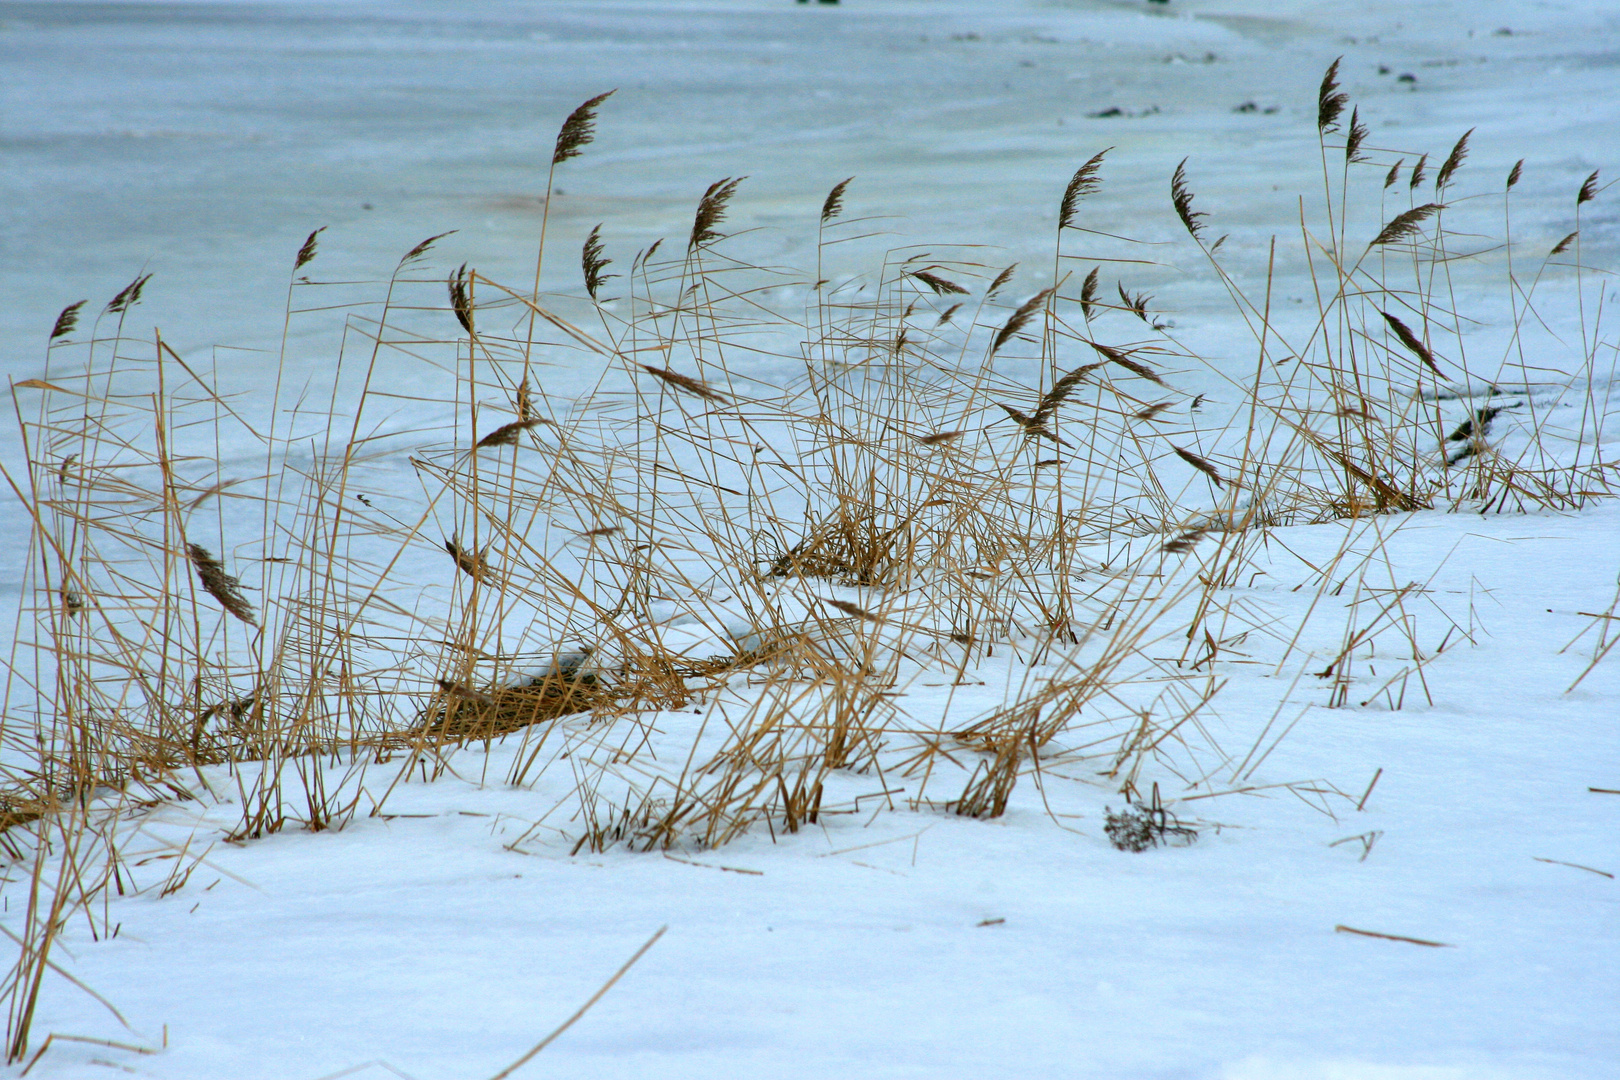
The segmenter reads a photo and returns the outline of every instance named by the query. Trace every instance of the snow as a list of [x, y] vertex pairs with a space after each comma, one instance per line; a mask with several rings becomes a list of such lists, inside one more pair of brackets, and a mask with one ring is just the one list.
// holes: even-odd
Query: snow
[[[1609, 1077], [1620, 1057], [1620, 830], [1620, 651], [1592, 667], [1620, 574], [1620, 507], [1599, 501], [1577, 512], [1401, 514], [1275, 529], [1237, 593], [1241, 605], [1205, 734], [1227, 764], [1196, 792], [1154, 775], [1199, 840], [1131, 855], [1109, 846], [1102, 824], [1125, 800], [1092, 760], [1021, 779], [1002, 818], [962, 819], [872, 775], [841, 777], [840, 813], [791, 835], [761, 827], [717, 851], [570, 853], [580, 825], [565, 818], [576, 775], [560, 757], [528, 787], [506, 784], [524, 736], [464, 748], [431, 783], [392, 764], [320, 766], [362, 800], [345, 829], [226, 843], [243, 813], [236, 780], [219, 768], [185, 780], [202, 798], [133, 811], [118, 831], [135, 890], [71, 922], [52, 959], [121, 1012], [127, 1027], [67, 979], [48, 974], [32, 1045], [54, 1032], [160, 1051], [57, 1040], [29, 1075], [277, 1078], [494, 1076], [574, 1012], [661, 926], [669, 929], [606, 996], [517, 1075], [1216, 1078], [1227, 1080]], [[1168, 176], [1182, 158], [1243, 283], [1264, 288], [1268, 237], [1297, 250], [1298, 196], [1320, 200], [1315, 87], [1334, 56], [1377, 146], [1438, 159], [1472, 126], [1468, 172], [1495, 176], [1527, 158], [1512, 228], [1553, 242], [1573, 228], [1574, 193], [1591, 169], [1618, 167], [1613, 84], [1620, 17], [1609, 3], [1540, 3], [970, 2], [348, 3], [0, 3], [3, 363], [12, 380], [43, 377], [43, 340], [61, 306], [88, 294], [95, 309], [139, 272], [155, 272], [130, 333], [156, 325], [184, 356], [217, 354], [230, 389], [262, 393], [278, 344], [291, 254], [320, 225], [324, 277], [374, 282], [423, 236], [459, 228], [433, 252], [435, 274], [470, 259], [488, 277], [523, 284], [531, 270], [548, 149], [558, 121], [583, 98], [616, 86], [585, 155], [559, 170], [546, 286], [580, 296], [572, 250], [598, 220], [617, 257], [687, 228], [698, 196], [718, 177], [749, 174], [727, 221], [756, 262], [801, 265], [814, 258], [814, 215], [830, 185], [852, 173], [851, 213], [883, 215], [884, 244], [994, 245], [986, 264], [1049, 267], [1058, 195], [1080, 161], [1109, 145], [1105, 214], [1164, 253], [1140, 277], [1192, 348], [1245, 378], [1254, 348], [1169, 210]], [[1031, 676], [1022, 656], [999, 653], [960, 691], [919, 674], [895, 702], [921, 724], [949, 730], [999, 706]], [[1347, 708], [1329, 708], [1333, 685], [1314, 676], [1369, 614], [1365, 597], [1408, 584], [1421, 669], [1382, 697], [1373, 691], [1418, 662], [1398, 628], [1356, 654]], [[662, 752], [686, 753], [701, 726], [748, 707], [741, 683], [685, 712], [654, 714]], [[1492, 312], [1468, 337], [1489, 381], [1507, 348], [1498, 284], [1468, 278], [1460, 289]], [[1583, 262], [1608, 268], [1620, 254], [1612, 194], [1582, 208]], [[14, 504], [0, 516], [6, 598], [18, 600], [28, 523]], [[1568, 291], [1547, 299], [1548, 349], [1583, 337]], [[321, 369], [324, 337], [295, 330], [290, 365], [303, 375]], [[1279, 259], [1278, 302], [1313, 295], [1303, 262]], [[3, 924], [16, 927], [30, 862], [8, 869]], [[701, 654], [712, 640], [672, 608], [656, 615]], [[581, 718], [562, 725], [551, 756], [595, 738]], [[758, 629], [723, 611], [705, 620], [735, 637]], [[166, 878], [204, 852], [181, 887], [160, 897]], [[428, 370], [389, 373], [407, 390], [438, 377]], [[1441, 943], [1438, 947], [1336, 931], [1337, 926]], [[1315, 570], [1341, 554], [1336, 594]], [[564, 388], [590, 389], [584, 370], [557, 373]], [[15, 474], [21, 445], [9, 434], [0, 453]], [[402, 405], [400, 428], [438, 415]], [[1596, 442], [1613, 461], [1613, 420]]]

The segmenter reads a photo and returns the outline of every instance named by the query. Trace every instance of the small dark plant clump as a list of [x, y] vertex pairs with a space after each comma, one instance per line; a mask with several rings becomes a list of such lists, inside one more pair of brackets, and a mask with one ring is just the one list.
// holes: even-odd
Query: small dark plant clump
[[1162, 807], [1129, 805], [1118, 814], [1105, 807], [1105, 832], [1113, 846], [1118, 850], [1138, 853], [1156, 846], [1188, 846], [1197, 839], [1198, 833], [1195, 828], [1182, 824], [1178, 818]]

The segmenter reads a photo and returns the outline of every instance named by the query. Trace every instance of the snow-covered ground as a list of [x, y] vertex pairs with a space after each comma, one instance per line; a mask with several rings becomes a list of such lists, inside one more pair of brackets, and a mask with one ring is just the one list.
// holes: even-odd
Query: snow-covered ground
[[[669, 929], [594, 1008], [515, 1075], [1214, 1078], [1228, 1080], [1609, 1077], [1620, 1059], [1620, 649], [1580, 677], [1614, 630], [1620, 510], [1603, 502], [1577, 513], [1397, 515], [1277, 530], [1242, 588], [1206, 736], [1231, 757], [1209, 782], [1165, 797], [1257, 788], [1175, 804], [1200, 839], [1132, 855], [1109, 846], [1102, 821], [1123, 799], [1092, 762], [1017, 786], [1005, 816], [987, 822], [916, 808], [874, 777], [846, 778], [862, 809], [787, 836], [760, 829], [715, 852], [569, 854], [578, 823], [551, 819], [573, 782], [566, 765], [519, 789], [504, 784], [520, 740], [464, 749], [436, 781], [405, 780], [343, 830], [223, 843], [241, 816], [223, 772], [193, 778], [222, 797], [161, 806], [122, 825], [123, 856], [142, 891], [71, 921], [52, 959], [118, 1009], [122, 1023], [68, 979], [48, 974], [33, 1032], [123, 1043], [55, 1041], [30, 1075], [190, 1077], [493, 1076], [562, 1022], [661, 926]], [[88, 295], [93, 312], [140, 272], [154, 275], [125, 332], [158, 329], [182, 356], [217, 356], [221, 382], [250, 402], [274, 367], [293, 252], [320, 225], [322, 278], [378, 280], [422, 237], [458, 228], [433, 251], [437, 276], [467, 259], [494, 280], [527, 281], [556, 125], [581, 99], [616, 86], [585, 155], [558, 170], [545, 287], [579, 296], [575, 249], [598, 220], [616, 258], [688, 228], [696, 200], [713, 180], [747, 173], [726, 223], [757, 263], [813, 264], [816, 214], [830, 185], [853, 173], [848, 207], [904, 243], [993, 245], [986, 263], [1050, 267], [1059, 194], [1081, 161], [1112, 146], [1094, 227], [1164, 244], [1138, 278], [1198, 354], [1252, 367], [1252, 345], [1170, 209], [1169, 176], [1181, 158], [1243, 285], [1263, 290], [1268, 238], [1279, 235], [1278, 305], [1315, 303], [1298, 245], [1300, 195], [1320, 203], [1316, 87], [1332, 59], [1379, 152], [1439, 160], [1470, 127], [1469, 190], [1497, 192], [1515, 159], [1527, 159], [1511, 226], [1537, 258], [1574, 227], [1575, 193], [1591, 170], [1620, 168], [1620, 15], [1608, 3], [1272, 3], [1238, 0], [1011, 3], [651, 1], [643, 3], [0, 3], [0, 343], [11, 380], [44, 377], [44, 339], [61, 307]], [[1404, 623], [1356, 653], [1357, 697], [1330, 709], [1331, 685], [1300, 672], [1337, 654], [1369, 593], [1320, 590], [1320, 567], [1342, 554], [1367, 590], [1423, 585], [1406, 603], [1424, 663], [1399, 704], [1372, 694], [1400, 665]], [[929, 728], [981, 716], [1024, 677], [1005, 655], [948, 703], [921, 678], [896, 702]], [[1614, 196], [1582, 206], [1582, 262], [1620, 265]], [[16, 508], [0, 513], [2, 588], [17, 599], [28, 523]], [[673, 747], [729, 704], [651, 718]], [[1564, 294], [1546, 301], [1553, 335], [1579, 343], [1582, 316]], [[294, 328], [288, 365], [318, 372], [325, 340]], [[5, 885], [6, 925], [16, 925], [28, 862]], [[1499, 309], [1473, 332], [1488, 355], [1505, 339]], [[205, 851], [183, 886], [160, 898], [166, 876]], [[384, 765], [367, 775], [368, 799], [393, 780]], [[1486, 277], [1462, 282], [1464, 297], [1494, 295]], [[8, 435], [0, 454], [15, 474], [21, 444]]]

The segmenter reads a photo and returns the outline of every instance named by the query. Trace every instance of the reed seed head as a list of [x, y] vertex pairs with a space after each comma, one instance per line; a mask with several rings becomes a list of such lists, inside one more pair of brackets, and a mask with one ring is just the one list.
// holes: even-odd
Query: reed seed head
[[724, 219], [730, 201], [739, 185], [747, 177], [725, 178], [710, 185], [700, 201], [689, 240], [689, 251], [717, 241], [724, 236], [714, 228]]
[[1404, 345], [1439, 376], [1444, 377], [1430, 350], [1419, 338], [1410, 327], [1397, 317], [1387, 312], [1381, 312], [1382, 316]]
[[1391, 220], [1372, 241], [1368, 247], [1381, 246], [1408, 240], [1420, 234], [1422, 223], [1440, 211], [1445, 210], [1445, 204], [1428, 203], [1403, 212]]
[[842, 212], [844, 195], [849, 185], [855, 177], [851, 176], [839, 182], [832, 188], [824, 201], [819, 220], [821, 225], [825, 226], [835, 219]]
[[1367, 160], [1361, 155], [1361, 148], [1369, 133], [1368, 128], [1359, 121], [1359, 108], [1353, 108], [1349, 132], [1347, 137], [1345, 149], [1345, 157], [1346, 165]]
[[447, 284], [451, 306], [458, 321], [469, 336], [475, 336], [474, 323], [474, 310], [469, 287], [469, 276], [467, 264], [463, 263], [459, 269], [449, 277]]
[[197, 544], [187, 543], [186, 548], [187, 554], [204, 588], [227, 612], [251, 626], [257, 627], [253, 606], [242, 596], [240, 581], [226, 572], [222, 563], [214, 558], [206, 549]]
[[1078, 169], [1065, 189], [1060, 205], [1059, 230], [1070, 227], [1080, 199], [1093, 193], [1100, 188], [1099, 172], [1104, 156], [1113, 148], [1109, 147], [1097, 153]]
[[1444, 162], [1436, 178], [1436, 190], [1442, 189], [1448, 184], [1455, 173], [1465, 160], [1468, 152], [1468, 141], [1474, 129], [1470, 128], [1459, 139]]
[[1054, 289], [1046, 289], [1036, 294], [1017, 309], [998, 333], [990, 350], [992, 355], [999, 351], [1012, 337], [1019, 333], [1053, 293]]
[[1323, 134], [1336, 129], [1338, 119], [1342, 112], [1344, 105], [1348, 103], [1348, 95], [1339, 91], [1337, 77], [1342, 56], [1334, 60], [1327, 70], [1319, 87], [1318, 104], [1318, 123], [1319, 133]]
[[49, 340], [53, 341], [69, 334], [76, 328], [80, 311], [88, 301], [81, 300], [66, 307], [60, 312], [54, 324]]
[[459, 230], [451, 230], [431, 236], [418, 243], [403, 256], [398, 264], [401, 268], [423, 256], [437, 241], [458, 231]]
[[1409, 190], [1415, 190], [1423, 181], [1426, 176], [1425, 168], [1428, 154], [1424, 153], [1418, 160], [1414, 166], [1408, 184]]
[[581, 154], [582, 148], [594, 141], [596, 112], [599, 106], [617, 90], [615, 89], [588, 99], [569, 114], [560, 129], [556, 140], [552, 162], [553, 167]]
[[992, 282], [985, 295], [985, 301], [992, 300], [1006, 284], [1011, 281], [1017, 268], [1018, 264], [1014, 263], [999, 272]]
[[910, 271], [909, 276], [925, 284], [937, 295], [967, 295], [968, 290], [958, 284], [933, 273], [929, 270]]
[[1177, 213], [1185, 227], [1195, 240], [1200, 240], [1203, 227], [1201, 221], [1207, 214], [1192, 209], [1194, 195], [1186, 186], [1185, 164], [1188, 159], [1183, 158], [1173, 173], [1171, 189], [1173, 202]]
[[602, 270], [613, 261], [604, 257], [604, 249], [600, 236], [603, 223], [598, 223], [592, 230], [584, 243], [582, 250], [582, 267], [585, 285], [593, 301], [598, 299], [598, 290], [607, 280], [619, 276], [614, 274], [603, 275]]
[[317, 253], [317, 236], [327, 228], [323, 226], [314, 230], [310, 233], [297, 253], [295, 260], [294, 272], [313, 260]]
[[153, 274], [148, 273], [139, 276], [117, 293], [107, 306], [104, 312], [116, 314], [123, 313], [139, 302], [144, 286]]
[[1184, 461], [1205, 475], [1219, 488], [1223, 488], [1223, 482], [1214, 465], [1199, 455], [1172, 445], [1171, 449]]
[[1084, 279], [1081, 295], [1081, 302], [1083, 315], [1087, 322], [1091, 321], [1094, 306], [1098, 298], [1099, 289], [1100, 267], [1094, 267]]
[[1581, 205], [1594, 199], [1598, 190], [1597, 186], [1600, 170], [1594, 170], [1585, 181], [1578, 192], [1577, 201], [1577, 206]]

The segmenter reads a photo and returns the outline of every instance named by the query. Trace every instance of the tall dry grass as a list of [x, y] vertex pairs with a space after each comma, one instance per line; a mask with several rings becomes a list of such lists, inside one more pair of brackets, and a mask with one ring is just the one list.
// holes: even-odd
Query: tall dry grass
[[[859, 183], [835, 184], [819, 210], [814, 277], [753, 265], [731, 253], [725, 227], [744, 180], [719, 179], [700, 197], [686, 241], [617, 253], [604, 222], [583, 239], [580, 295], [543, 295], [544, 223], [532, 288], [512, 288], [469, 268], [433, 270], [435, 236], [409, 248], [370, 305], [347, 310], [325, 385], [294, 385], [285, 361], [268, 389], [230, 393], [230, 372], [126, 332], [148, 278], [138, 277], [89, 320], [76, 303], [51, 328], [45, 375], [15, 385], [28, 466], [7, 479], [32, 522], [26, 599], [10, 667], [0, 841], [27, 874], [17, 959], [6, 982], [9, 1062], [23, 1060], [52, 946], [69, 918], [126, 886], [120, 839], [129, 810], [167, 800], [234, 800], [236, 841], [382, 813], [398, 784], [441, 776], [460, 747], [508, 740], [514, 786], [565, 775], [567, 796], [519, 845], [558, 827], [573, 849], [714, 847], [763, 828], [773, 837], [882, 806], [995, 818], [1020, 782], [1080, 763], [1139, 809], [1132, 835], [1171, 828], [1158, 783], [1180, 783], [1183, 802], [1260, 787], [1256, 772], [1291, 726], [1280, 709], [1247, 749], [1224, 749], [1203, 721], [1224, 684], [1215, 671], [1253, 635], [1270, 637], [1280, 673], [1301, 644], [1247, 609], [1239, 588], [1273, 528], [1433, 509], [1478, 512], [1577, 506], [1613, 493], [1616, 466], [1599, 455], [1609, 367], [1583, 307], [1579, 341], [1557, 365], [1532, 352], [1540, 292], [1556, 279], [1583, 294], [1578, 212], [1599, 193], [1594, 176], [1572, 200], [1576, 231], [1556, 244], [1509, 242], [1506, 285], [1515, 328], [1505, 357], [1473, 357], [1455, 299], [1479, 215], [1507, 210], [1522, 161], [1495, 198], [1458, 191], [1472, 172], [1464, 134], [1434, 176], [1373, 153], [1330, 68], [1318, 97], [1324, 192], [1318, 224], [1299, 223], [1317, 303], [1304, 327], [1275, 316], [1271, 273], [1254, 296], [1227, 267], [1186, 160], [1169, 180], [1169, 204], [1255, 338], [1252, 369], [1240, 375], [1196, 356], [1140, 290], [1102, 277], [1138, 260], [1085, 224], [1107, 192], [1106, 150], [1085, 161], [1061, 194], [1051, 276], [913, 249], [883, 252], [866, 274], [823, 276], [871, 235], [868, 221], [845, 216]], [[1381, 633], [1406, 638], [1412, 660], [1372, 694], [1396, 708], [1438, 650], [1420, 645], [1404, 585], [1371, 583], [1378, 556], [1350, 548], [1318, 573], [1308, 610], [1354, 581], [1341, 650], [1318, 671], [1336, 707], [1355, 703], [1357, 649]], [[319, 229], [292, 258], [286, 322], [319, 317]], [[546, 184], [590, 143], [606, 93], [584, 103], [561, 127]], [[963, 718], [952, 704], [988, 672], [1008, 673], [1005, 699]], [[948, 694], [938, 715], [908, 713], [904, 695], [931, 685]], [[1352, 220], [1350, 194], [1382, 183], [1378, 220]], [[400, 372], [436, 369], [445, 392], [412, 396]], [[1228, 386], [1225, 405], [1176, 388], [1193, 375]], [[577, 397], [546, 392], [559, 367], [595, 389]], [[1343, 793], [1311, 780], [1292, 789], [1325, 809]], [[1580, 419], [1567, 439], [1553, 424], [1572, 403]]]

